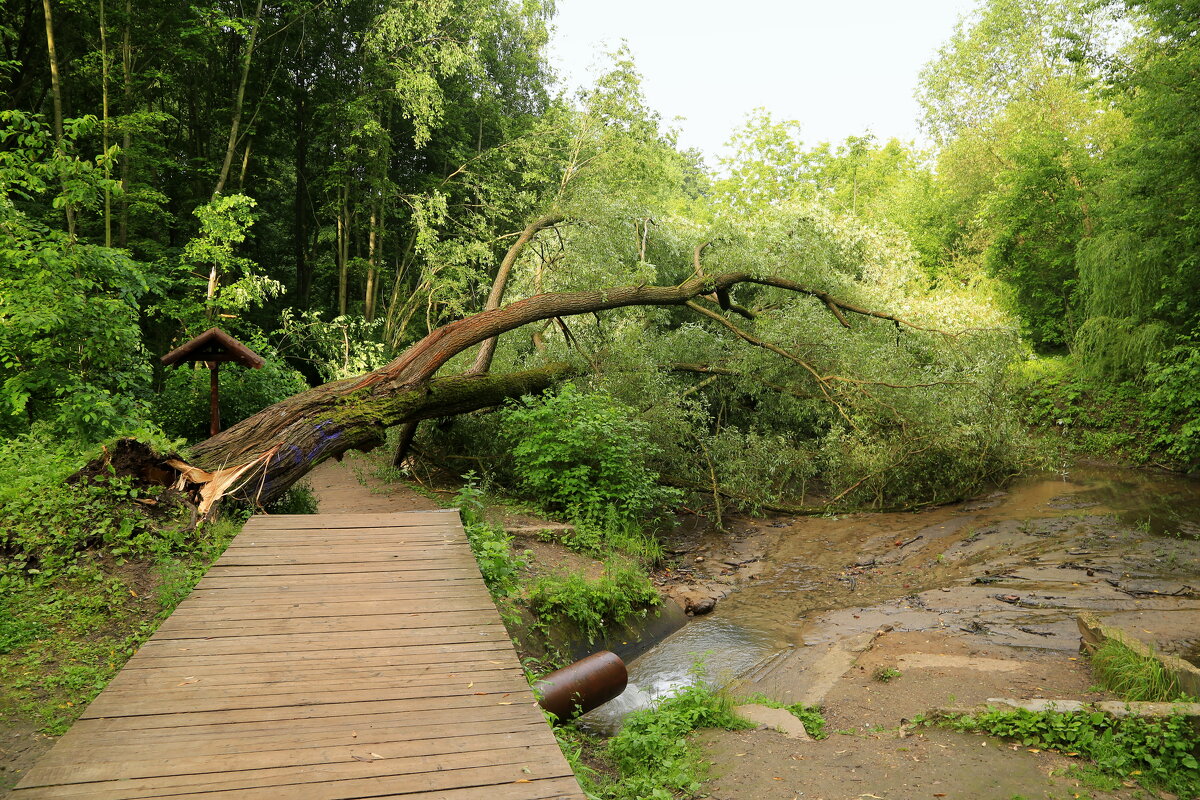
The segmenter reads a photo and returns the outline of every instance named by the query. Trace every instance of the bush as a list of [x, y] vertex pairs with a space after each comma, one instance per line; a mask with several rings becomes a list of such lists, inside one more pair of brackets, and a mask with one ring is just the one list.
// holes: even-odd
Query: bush
[[541, 576], [529, 587], [528, 602], [530, 609], [540, 624], [563, 618], [570, 620], [591, 643], [610, 625], [622, 623], [645, 612], [646, 607], [659, 604], [661, 600], [651, 581], [636, 565], [616, 560], [607, 565], [604, 576], [591, 580], [574, 572], [559, 576]]
[[493, 597], [505, 597], [516, 589], [519, 569], [525, 565], [525, 559], [513, 553], [511, 545], [512, 537], [502, 527], [490, 524], [484, 518], [483, 492], [473, 471], [464, 476], [464, 483], [456, 497], [456, 502], [460, 510], [467, 538], [484, 581]]
[[1200, 349], [1193, 345], [1182, 345], [1169, 350], [1162, 362], [1155, 365], [1151, 373], [1153, 388], [1149, 400], [1151, 418], [1158, 428], [1155, 446], [1163, 448], [1167, 454], [1188, 469], [1195, 469], [1200, 463]]
[[528, 397], [503, 409], [501, 435], [512, 446], [513, 467], [521, 488], [549, 509], [565, 512], [571, 519], [600, 522], [613, 519], [636, 519], [646, 516], [656, 507], [674, 498], [674, 493], [657, 486], [657, 475], [646, 464], [655, 452], [649, 442], [646, 424], [636, 419], [636, 411], [601, 393], [585, 394], [569, 382], [555, 395], [538, 398]]

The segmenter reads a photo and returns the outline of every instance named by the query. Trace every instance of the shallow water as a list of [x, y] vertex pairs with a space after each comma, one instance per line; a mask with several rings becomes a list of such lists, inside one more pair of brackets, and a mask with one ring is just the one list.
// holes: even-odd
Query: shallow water
[[1155, 645], [1194, 659], [1200, 643], [1200, 483], [1168, 474], [1089, 466], [1065, 474], [1033, 476], [989, 497], [920, 512], [852, 515], [824, 518], [775, 518], [754, 523], [779, 528], [757, 580], [746, 582], [710, 615], [695, 619], [630, 662], [630, 687], [622, 697], [584, 717], [584, 723], [598, 730], [613, 730], [624, 715], [697, 679], [694, 664], [703, 659], [705, 680], [723, 686], [788, 649], [826, 642], [886, 624], [900, 630], [950, 628], [1010, 646], [1064, 650], [1078, 647], [1075, 616], [1081, 609], [1113, 614], [1114, 620], [1136, 624]]

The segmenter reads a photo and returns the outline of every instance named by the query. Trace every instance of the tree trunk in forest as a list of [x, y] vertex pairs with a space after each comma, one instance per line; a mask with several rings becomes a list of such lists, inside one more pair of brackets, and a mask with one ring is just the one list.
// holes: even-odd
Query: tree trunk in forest
[[242, 70], [235, 99], [227, 147], [218, 180], [212, 195], [213, 199], [221, 195], [230, 172], [235, 152], [244, 102], [245, 92], [249, 74], [254, 46], [261, 18], [263, 4], [263, 0], [258, 0], [253, 25], [252, 25], [242, 66]]
[[312, 270], [307, 258], [308, 237], [308, 219], [307, 196], [308, 192], [307, 163], [308, 150], [307, 101], [307, 90], [298, 86], [295, 92], [295, 106], [294, 129], [295, 144], [294, 155], [295, 185], [294, 200], [294, 234], [295, 284], [300, 308], [307, 309], [309, 305], [312, 277]]
[[370, 323], [374, 320], [376, 287], [378, 233], [377, 229], [378, 217], [377, 206], [373, 204], [369, 217], [368, 244], [368, 262], [364, 300], [364, 317], [366, 322]]
[[[129, 201], [128, 197], [130, 169], [129, 164], [129, 151], [131, 143], [131, 136], [128, 119], [122, 124], [122, 156], [120, 164], [122, 193], [121, 202], [121, 214], [118, 233], [118, 245], [122, 248], [127, 247], [129, 214]], [[132, 15], [132, 0], [125, 0], [124, 8], [125, 14], [122, 36], [122, 60], [123, 92], [125, 103], [123, 110], [126, 115], [132, 114], [133, 106], [133, 91], [131, 79], [132, 65], [132, 53], [130, 35], [130, 30]]]
[[[490, 311], [499, 308], [512, 269], [522, 250], [540, 231], [553, 226], [563, 221], [564, 216], [556, 214], [551, 214], [534, 221], [527, 226], [507, 252], [501, 264], [486, 301], [484, 311]], [[483, 343], [471, 369], [471, 373], [483, 373], [489, 369], [498, 342], [494, 336]]]
[[[50, 0], [42, 0], [50, 71], [51, 75], [51, 89], [54, 118], [54, 127], [56, 146], [60, 154], [63, 149], [64, 128], [63, 93], [57, 61], [51, 4]], [[70, 202], [66, 202], [63, 206], [68, 227], [69, 236], [73, 241], [75, 233], [75, 224], [74, 207]]]
[[347, 311], [348, 271], [350, 225], [348, 205], [349, 186], [345, 183], [338, 191], [336, 258], [339, 272], [338, 293], [338, 302], [339, 316], [344, 316]]
[[[99, 29], [101, 44], [102, 123], [102, 149], [107, 156], [109, 148], [109, 61], [107, 39], [107, 30], [104, 0], [99, 1]], [[104, 219], [105, 247], [112, 247], [112, 239], [111, 188], [106, 184], [104, 191]], [[105, 165], [105, 177], [109, 179], [111, 171], [111, 165]]]
[[623, 307], [684, 305], [699, 295], [711, 293], [727, 298], [732, 287], [742, 282], [770, 286], [817, 298], [847, 327], [846, 312], [916, 327], [896, 317], [847, 304], [824, 292], [789, 280], [740, 272], [731, 272], [708, 277], [698, 275], [676, 286], [625, 286], [593, 291], [539, 294], [498, 309], [482, 312], [438, 328], [387, 365], [367, 375], [326, 384], [272, 406], [193, 447], [195, 465], [207, 470], [226, 470], [253, 464], [237, 474], [244, 478], [236, 493], [263, 503], [277, 497], [321, 461], [351, 449], [368, 450], [383, 443], [386, 428], [430, 418], [448, 416], [498, 404], [505, 399], [539, 391], [570, 374], [570, 365], [558, 364], [506, 375], [466, 374], [434, 380], [434, 375], [450, 358], [472, 346], [532, 322]]

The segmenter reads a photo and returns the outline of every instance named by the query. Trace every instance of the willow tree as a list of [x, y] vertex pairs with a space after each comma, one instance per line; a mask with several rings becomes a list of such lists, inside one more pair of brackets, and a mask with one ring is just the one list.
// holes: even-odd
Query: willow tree
[[[383, 368], [362, 376], [326, 384], [278, 403], [193, 447], [191, 470], [179, 465], [193, 482], [235, 487], [242, 494], [263, 503], [279, 496], [317, 464], [351, 450], [369, 450], [382, 444], [388, 427], [430, 418], [449, 416], [501, 403], [504, 399], [542, 390], [569, 375], [573, 368], [567, 363], [552, 363], [536, 369], [504, 374], [471, 371], [438, 378], [438, 370], [458, 353], [534, 322], [633, 306], [686, 306], [708, 315], [719, 314], [694, 302], [709, 295], [717, 309], [748, 315], [754, 313], [733, 304], [730, 292], [740, 284], [756, 284], [806, 296], [825, 307], [844, 327], [851, 327], [848, 317], [856, 315], [887, 321], [899, 326], [911, 325], [895, 316], [853, 305], [822, 290], [780, 277], [738, 271], [707, 276], [699, 274], [675, 286], [622, 286], [589, 291], [540, 294], [441, 326]], [[796, 358], [766, 342], [755, 342], [785, 358]], [[825, 384], [831, 379], [813, 372], [813, 377]]]

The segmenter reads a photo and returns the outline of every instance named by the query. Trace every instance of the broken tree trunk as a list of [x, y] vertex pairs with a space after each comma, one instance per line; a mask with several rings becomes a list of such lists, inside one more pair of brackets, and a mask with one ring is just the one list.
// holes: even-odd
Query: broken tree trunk
[[707, 277], [697, 276], [676, 286], [625, 286], [592, 291], [541, 294], [447, 324], [426, 336], [389, 364], [369, 374], [320, 386], [278, 403], [193, 447], [191, 465], [213, 474], [254, 464], [238, 473], [238, 483], [224, 491], [261, 503], [273, 500], [323, 460], [351, 449], [368, 450], [382, 444], [387, 427], [499, 405], [504, 400], [541, 391], [572, 373], [572, 367], [560, 363], [506, 375], [468, 374], [435, 379], [436, 372], [456, 355], [477, 344], [532, 322], [623, 307], [683, 305], [700, 294], [725, 293], [739, 283], [767, 285], [816, 298], [830, 309], [844, 326], [847, 312], [917, 327], [892, 316], [846, 304], [823, 292], [786, 279], [757, 276], [747, 272], [732, 272]]

